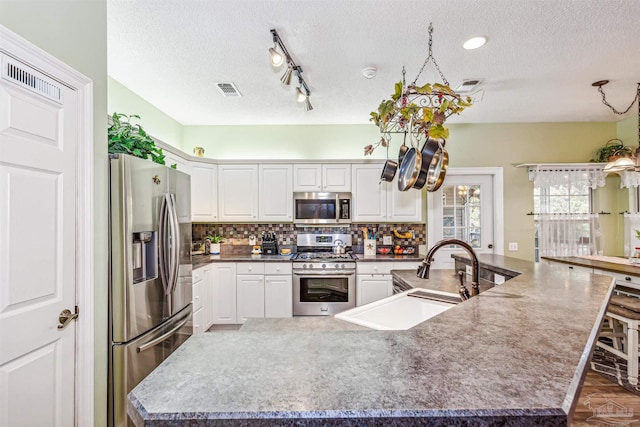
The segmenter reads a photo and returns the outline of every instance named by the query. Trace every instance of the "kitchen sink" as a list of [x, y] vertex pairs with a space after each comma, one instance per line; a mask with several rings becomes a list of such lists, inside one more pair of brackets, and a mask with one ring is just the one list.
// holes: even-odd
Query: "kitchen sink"
[[459, 295], [443, 292], [415, 288], [383, 299], [336, 314], [335, 318], [377, 330], [406, 330], [451, 308], [461, 301]]

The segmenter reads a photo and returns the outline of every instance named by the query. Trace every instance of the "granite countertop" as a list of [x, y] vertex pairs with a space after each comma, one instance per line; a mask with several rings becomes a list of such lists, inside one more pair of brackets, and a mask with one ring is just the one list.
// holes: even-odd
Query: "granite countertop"
[[[613, 287], [613, 281], [610, 277], [579, 271], [570, 272], [561, 265], [542, 265], [505, 257], [479, 255], [483, 263], [496, 262], [503, 268], [521, 273], [502, 285], [494, 287], [406, 331], [359, 330], [337, 323], [335, 319], [292, 319], [271, 322], [271, 331], [249, 326], [238, 333], [209, 333], [192, 336], [129, 394], [128, 411], [138, 426], [198, 425], [267, 426], [437, 425], [566, 426], [570, 419]], [[315, 324], [313, 332], [302, 327]], [[332, 323], [325, 327], [320, 326], [323, 320]]]
[[544, 259], [561, 263], [586, 267], [636, 276], [640, 276], [640, 265], [631, 263], [628, 259], [620, 257], [598, 256], [586, 256], [582, 257], [574, 256], [569, 257], [541, 257]]
[[[192, 255], [192, 268], [195, 269], [214, 262], [290, 262], [292, 258], [293, 254], [285, 255], [261, 255], [239, 254], [223, 254], [219, 255]], [[355, 254], [357, 262], [384, 261], [419, 261], [424, 258], [417, 255], [378, 255], [365, 257], [363, 254]]]

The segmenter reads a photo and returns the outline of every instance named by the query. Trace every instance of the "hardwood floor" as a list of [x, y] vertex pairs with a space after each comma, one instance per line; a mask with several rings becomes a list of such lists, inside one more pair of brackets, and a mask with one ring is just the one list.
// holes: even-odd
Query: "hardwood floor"
[[[640, 396], [632, 393], [592, 371], [588, 371], [575, 411], [571, 427], [578, 427], [611, 426], [615, 425], [622, 426], [640, 427]], [[621, 423], [626, 418], [614, 420], [611, 419], [607, 420], [602, 414], [599, 418], [593, 410], [600, 407], [605, 404], [609, 404], [609, 408], [614, 411], [619, 410], [626, 411], [629, 416], [626, 421]]]

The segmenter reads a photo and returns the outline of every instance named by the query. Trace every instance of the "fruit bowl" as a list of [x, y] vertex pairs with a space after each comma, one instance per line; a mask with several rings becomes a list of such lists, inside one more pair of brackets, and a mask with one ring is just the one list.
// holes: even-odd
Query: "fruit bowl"
[[391, 248], [387, 247], [378, 247], [377, 249], [377, 253], [380, 254], [385, 255], [391, 253]]

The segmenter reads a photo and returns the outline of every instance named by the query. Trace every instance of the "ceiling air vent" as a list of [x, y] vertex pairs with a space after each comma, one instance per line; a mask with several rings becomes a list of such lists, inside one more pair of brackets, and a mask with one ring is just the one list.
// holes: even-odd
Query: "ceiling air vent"
[[230, 82], [220, 82], [222, 83], [217, 83], [218, 90], [226, 97], [238, 97], [242, 96], [238, 89], [237, 88], [234, 83]]
[[462, 82], [455, 90], [456, 93], [461, 94], [473, 92], [482, 82], [482, 80], [480, 79], [466, 79], [462, 81]]
[[53, 81], [41, 73], [27, 66], [2, 54], [2, 72], [1, 77], [6, 80], [18, 85], [30, 91], [38, 94], [62, 104], [62, 88]]

